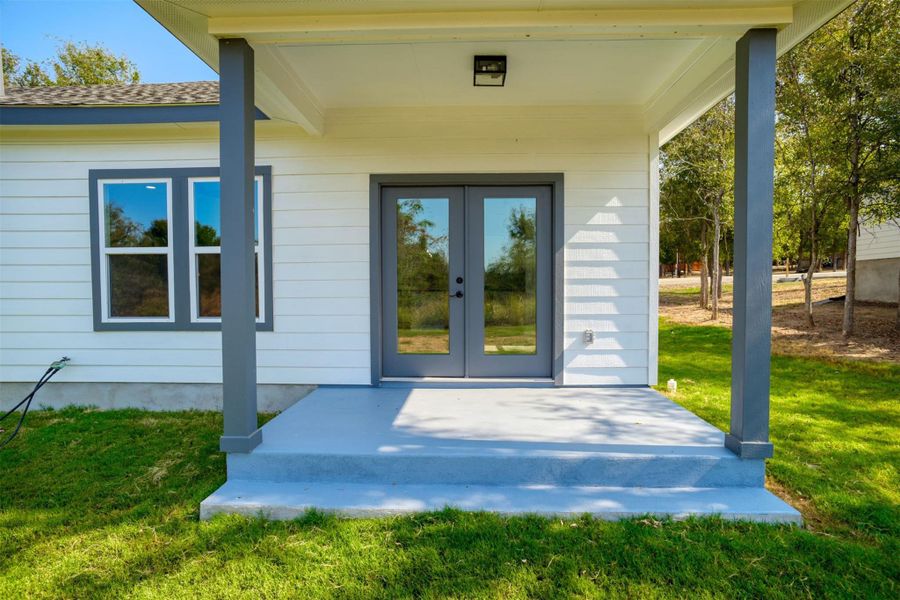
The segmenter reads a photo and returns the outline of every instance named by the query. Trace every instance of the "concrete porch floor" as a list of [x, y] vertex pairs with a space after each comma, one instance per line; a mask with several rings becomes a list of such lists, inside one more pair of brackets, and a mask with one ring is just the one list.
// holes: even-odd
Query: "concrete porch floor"
[[348, 515], [379, 515], [441, 508], [448, 505], [469, 510], [566, 515], [589, 513], [609, 519], [645, 514], [679, 517], [704, 514], [769, 521], [799, 522], [800, 514], [764, 489], [764, 461], [740, 459], [723, 447], [724, 433], [650, 388], [387, 388], [331, 387], [317, 389], [263, 427], [263, 442], [250, 453], [228, 455], [228, 483], [201, 504], [203, 519], [220, 512], [261, 513], [273, 518], [293, 518], [311, 506]]

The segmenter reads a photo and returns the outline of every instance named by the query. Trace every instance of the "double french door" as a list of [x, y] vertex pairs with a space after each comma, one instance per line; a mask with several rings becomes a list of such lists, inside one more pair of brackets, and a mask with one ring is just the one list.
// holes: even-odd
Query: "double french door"
[[551, 371], [552, 327], [552, 265], [551, 188], [547, 186], [452, 186], [444, 187], [382, 187], [381, 209], [382, 237], [382, 359], [384, 376], [499, 377], [550, 377]]

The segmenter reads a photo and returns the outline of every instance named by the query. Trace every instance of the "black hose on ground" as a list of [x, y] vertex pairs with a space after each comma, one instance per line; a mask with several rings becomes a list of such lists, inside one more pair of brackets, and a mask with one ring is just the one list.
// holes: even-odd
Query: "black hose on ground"
[[35, 395], [53, 376], [65, 367], [71, 359], [63, 356], [60, 360], [53, 362], [36, 384], [32, 391], [21, 401], [0, 418], [0, 424], [17, 410], [24, 405], [23, 411], [13, 432], [0, 443], [0, 449], [6, 446], [20, 431]]

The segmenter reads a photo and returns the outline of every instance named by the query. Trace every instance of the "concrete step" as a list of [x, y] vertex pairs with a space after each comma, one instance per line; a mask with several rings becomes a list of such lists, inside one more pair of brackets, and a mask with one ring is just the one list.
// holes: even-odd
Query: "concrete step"
[[764, 461], [740, 459], [723, 447], [593, 446], [591, 451], [521, 449], [507, 442], [499, 447], [433, 448], [428, 451], [404, 448], [391, 448], [365, 453], [320, 453], [285, 450], [267, 450], [264, 444], [248, 454], [232, 454], [227, 457], [229, 479], [289, 482], [425, 485], [434, 484], [457, 485], [504, 485], [603, 486], [657, 488], [688, 487], [762, 487], [764, 483]]
[[718, 488], [634, 488], [586, 486], [570, 487], [546, 486], [387, 485], [341, 483], [283, 482], [231, 479], [201, 503], [201, 519], [208, 519], [217, 514], [230, 513], [284, 520], [295, 518], [312, 508], [352, 517], [371, 517], [436, 510], [449, 507], [470, 511], [489, 511], [504, 514], [534, 514], [573, 517], [588, 513], [600, 518], [612, 520], [648, 515], [680, 519], [689, 517], [718, 515], [727, 519], [800, 524], [803, 520], [797, 511], [763, 488], [730, 487]]

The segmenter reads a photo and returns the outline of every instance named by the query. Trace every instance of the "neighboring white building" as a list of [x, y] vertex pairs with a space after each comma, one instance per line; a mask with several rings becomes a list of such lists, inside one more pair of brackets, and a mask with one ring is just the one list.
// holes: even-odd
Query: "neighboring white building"
[[892, 221], [874, 226], [861, 228], [857, 244], [856, 294], [857, 300], [897, 303], [900, 296], [900, 224]]

